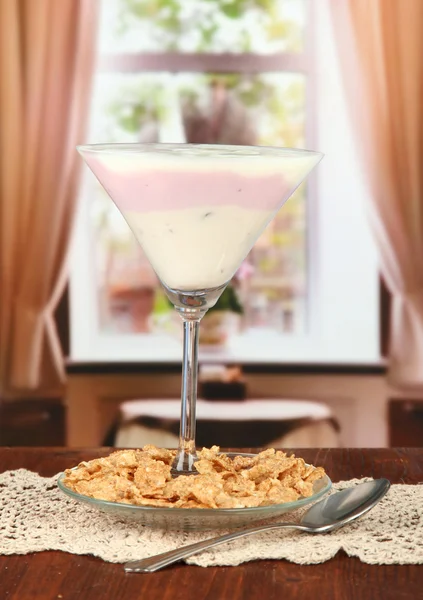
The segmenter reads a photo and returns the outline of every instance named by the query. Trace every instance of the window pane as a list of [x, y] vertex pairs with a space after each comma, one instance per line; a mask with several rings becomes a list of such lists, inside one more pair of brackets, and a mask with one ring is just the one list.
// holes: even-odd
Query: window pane
[[305, 0], [102, 0], [100, 39], [100, 48], [102, 53], [119, 52], [162, 52], [166, 51], [187, 52], [210, 52], [214, 53], [229, 52], [241, 53], [250, 52], [262, 54], [278, 52], [302, 52], [304, 48], [305, 13], [306, 9]]
[[[118, 141], [136, 142], [181, 141], [204, 143], [248, 144], [305, 147], [305, 78], [302, 74], [272, 73], [248, 76], [236, 74], [154, 74], [103, 74], [98, 77], [95, 94], [91, 138], [97, 142]], [[302, 331], [304, 321], [307, 273], [306, 254], [306, 201], [304, 189], [300, 187], [260, 238], [234, 282], [244, 310], [246, 327], [270, 327], [283, 332]], [[92, 207], [98, 286], [98, 300], [102, 328], [107, 330], [144, 332], [162, 328], [172, 329], [167, 304], [159, 288], [154, 274], [120, 214], [100, 186], [96, 185]]]

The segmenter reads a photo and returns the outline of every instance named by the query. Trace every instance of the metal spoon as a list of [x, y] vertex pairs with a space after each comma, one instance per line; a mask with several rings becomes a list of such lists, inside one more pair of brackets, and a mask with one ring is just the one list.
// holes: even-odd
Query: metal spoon
[[236, 531], [225, 535], [209, 539], [137, 561], [127, 562], [124, 567], [126, 572], [148, 573], [153, 572], [204, 550], [235, 539], [256, 533], [275, 529], [288, 528], [296, 529], [310, 533], [326, 533], [342, 526], [358, 518], [370, 510], [380, 501], [390, 488], [390, 482], [386, 479], [372, 480], [333, 494], [315, 504], [305, 512], [299, 523], [274, 523]]

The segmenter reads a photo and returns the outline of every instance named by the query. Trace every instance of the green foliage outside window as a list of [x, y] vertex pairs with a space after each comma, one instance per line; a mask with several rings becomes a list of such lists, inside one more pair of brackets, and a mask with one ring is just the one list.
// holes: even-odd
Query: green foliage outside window
[[246, 15], [254, 15], [256, 23], [267, 42], [281, 42], [283, 51], [298, 52], [302, 47], [302, 28], [298, 22], [284, 15], [284, 10], [287, 0], [119, 0], [119, 7], [117, 23], [117, 34], [123, 36], [138, 23], [147, 22], [151, 28], [148, 35], [157, 41], [161, 51], [179, 51], [183, 45], [184, 38], [194, 34], [196, 43], [192, 50], [198, 52], [219, 51], [219, 35], [223, 27], [230, 27], [232, 34], [232, 50], [238, 52], [249, 52], [254, 50], [256, 32], [251, 30], [251, 21], [245, 22]]

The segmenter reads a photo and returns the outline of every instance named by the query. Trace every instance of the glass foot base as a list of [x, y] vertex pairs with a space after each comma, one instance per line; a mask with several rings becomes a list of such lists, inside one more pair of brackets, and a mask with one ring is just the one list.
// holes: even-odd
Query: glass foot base
[[196, 470], [188, 471], [183, 470], [181, 471], [174, 468], [172, 468], [170, 473], [172, 478], [174, 479], [182, 475], [185, 476], [194, 476], [198, 475], [197, 471]]
[[171, 473], [173, 477], [181, 475], [193, 475], [197, 474], [194, 464], [197, 459], [197, 456], [195, 450], [188, 452], [184, 449], [180, 449], [177, 454], [172, 465]]

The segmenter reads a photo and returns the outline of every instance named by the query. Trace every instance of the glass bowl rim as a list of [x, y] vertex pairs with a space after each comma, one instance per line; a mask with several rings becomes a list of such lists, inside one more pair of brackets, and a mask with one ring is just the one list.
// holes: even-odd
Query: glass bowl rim
[[298, 157], [311, 156], [323, 158], [324, 154], [318, 151], [288, 147], [249, 145], [213, 144], [171, 143], [118, 143], [97, 143], [77, 145], [76, 149], [81, 153], [138, 154], [143, 154], [170, 155], [182, 157], [193, 156], [197, 158], [221, 158], [236, 157], [240, 158], [269, 157]]

